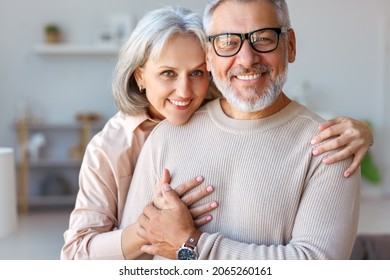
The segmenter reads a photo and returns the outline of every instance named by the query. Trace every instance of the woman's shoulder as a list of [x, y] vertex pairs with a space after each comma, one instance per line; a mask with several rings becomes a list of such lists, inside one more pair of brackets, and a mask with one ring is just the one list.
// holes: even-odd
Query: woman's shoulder
[[100, 148], [105, 149], [118, 145], [123, 147], [127, 143], [131, 142], [130, 139], [133, 138], [138, 131], [137, 128], [144, 122], [148, 120], [147, 115], [142, 115], [130, 116], [120, 111], [119, 111], [106, 122], [103, 128], [99, 132], [95, 134], [91, 140], [89, 145]]

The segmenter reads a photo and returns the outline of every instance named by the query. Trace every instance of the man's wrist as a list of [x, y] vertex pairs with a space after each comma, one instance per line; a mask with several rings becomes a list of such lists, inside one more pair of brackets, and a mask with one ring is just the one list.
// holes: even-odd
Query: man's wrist
[[180, 260], [194, 260], [198, 259], [197, 245], [200, 238], [202, 234], [203, 233], [196, 229], [194, 229], [191, 233], [187, 239], [177, 251], [177, 259]]
[[197, 245], [200, 238], [202, 234], [202, 232], [196, 229], [194, 229], [191, 233], [187, 239], [184, 243], [188, 246], [192, 248], [195, 248]]

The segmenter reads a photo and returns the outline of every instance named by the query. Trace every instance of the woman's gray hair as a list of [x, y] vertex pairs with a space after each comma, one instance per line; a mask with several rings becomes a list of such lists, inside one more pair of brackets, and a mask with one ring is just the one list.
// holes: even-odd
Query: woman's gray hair
[[278, 20], [283, 27], [291, 28], [291, 23], [287, 4], [285, 0], [213, 0], [206, 6], [203, 17], [203, 23], [205, 31], [207, 35], [213, 35], [210, 32], [212, 17], [217, 7], [226, 2], [243, 3], [245, 4], [250, 3], [261, 2], [266, 1], [270, 3], [275, 9]]
[[149, 104], [145, 93], [141, 91], [136, 82], [134, 75], [136, 69], [143, 66], [149, 59], [158, 59], [163, 49], [170, 38], [176, 34], [189, 34], [195, 36], [199, 42], [201, 47], [205, 50], [206, 40], [200, 15], [185, 8], [169, 6], [148, 12], [139, 22], [129, 38], [120, 51], [117, 64], [114, 71], [112, 86], [113, 94], [116, 105], [119, 110], [129, 115], [136, 115], [146, 111]]

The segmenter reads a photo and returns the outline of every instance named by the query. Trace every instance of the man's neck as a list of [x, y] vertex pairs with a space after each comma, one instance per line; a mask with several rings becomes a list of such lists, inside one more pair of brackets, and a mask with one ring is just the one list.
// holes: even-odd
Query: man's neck
[[286, 95], [282, 92], [278, 97], [274, 103], [270, 106], [262, 110], [254, 112], [245, 112], [239, 111], [233, 107], [228, 103], [226, 99], [221, 99], [221, 105], [222, 109], [226, 115], [233, 119], [250, 120], [261, 119], [272, 115], [278, 112], [287, 106], [291, 101]]

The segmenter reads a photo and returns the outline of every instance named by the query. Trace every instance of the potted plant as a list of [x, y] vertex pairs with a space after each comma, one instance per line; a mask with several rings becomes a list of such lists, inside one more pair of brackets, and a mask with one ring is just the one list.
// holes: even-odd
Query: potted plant
[[[363, 159], [361, 163], [361, 175], [364, 179], [373, 184], [379, 184], [381, 181], [381, 176], [380, 171], [378, 167], [373, 158], [373, 155], [368, 151]], [[371, 122], [366, 120], [365, 122], [368, 124], [372, 131], [373, 131], [373, 126]]]
[[45, 27], [45, 34], [46, 42], [49, 43], [58, 43], [60, 40], [60, 29], [58, 25], [54, 24], [47, 24]]

